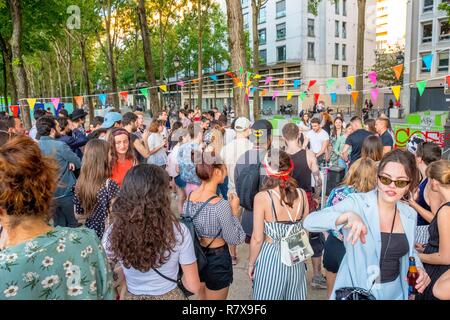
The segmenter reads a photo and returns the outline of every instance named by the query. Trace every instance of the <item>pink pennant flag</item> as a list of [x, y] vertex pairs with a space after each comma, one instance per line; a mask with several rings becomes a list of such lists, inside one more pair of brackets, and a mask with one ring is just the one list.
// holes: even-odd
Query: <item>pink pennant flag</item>
[[371, 90], [371, 94], [372, 102], [375, 103], [376, 103], [376, 102], [378, 98], [379, 93], [379, 89], [377, 88], [375, 88]]
[[277, 99], [275, 98], [278, 97], [279, 94], [278, 91], [275, 91], [272, 97], [272, 101], [273, 100]]
[[54, 106], [55, 110], [57, 110], [59, 105], [60, 99], [61, 98], [51, 98], [51, 102]]
[[183, 87], [185, 86], [185, 83], [182, 81], [180, 81], [176, 83], [178, 86]]
[[371, 82], [375, 85], [377, 84], [377, 72], [375, 71], [370, 71], [368, 74], [368, 76]]
[[269, 76], [270, 77], [267, 77], [265, 81], [265, 85], [271, 84], [269, 83], [272, 81], [273, 77]]

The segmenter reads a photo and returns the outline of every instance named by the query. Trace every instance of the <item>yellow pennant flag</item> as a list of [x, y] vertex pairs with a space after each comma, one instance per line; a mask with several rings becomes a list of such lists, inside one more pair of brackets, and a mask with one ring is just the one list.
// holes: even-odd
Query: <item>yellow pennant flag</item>
[[262, 78], [262, 76], [258, 74], [257, 73], [254, 77], [254, 79], [258, 79]]
[[243, 83], [241, 81], [236, 85], [240, 88], [244, 87], [243, 86]]
[[351, 94], [352, 97], [355, 105], [357, 104], [357, 100], [359, 95], [359, 92], [357, 91], [352, 91]]
[[247, 87], [250, 87], [252, 83], [251, 79], [250, 81], [249, 79], [247, 82]]
[[355, 76], [350, 76], [346, 78], [347, 82], [351, 85], [352, 89], [355, 88]]
[[391, 87], [391, 89], [396, 99], [396, 101], [399, 101], [400, 97], [401, 86], [395, 86]]
[[36, 103], [37, 101], [37, 99], [27, 99], [27, 101], [31, 111], [33, 111]]
[[166, 85], [162, 85], [158, 87], [164, 92], [167, 92], [167, 86]]
[[292, 99], [293, 93], [292, 92], [288, 92], [287, 99], [287, 101], [290, 101]]

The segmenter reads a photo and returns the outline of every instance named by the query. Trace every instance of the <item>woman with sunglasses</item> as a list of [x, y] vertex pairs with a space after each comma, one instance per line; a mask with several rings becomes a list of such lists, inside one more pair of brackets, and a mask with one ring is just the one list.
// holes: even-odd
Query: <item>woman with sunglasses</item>
[[418, 293], [423, 293], [430, 282], [430, 278], [423, 268], [415, 248], [415, 231], [417, 216], [416, 212], [406, 204], [401, 201], [404, 196], [416, 189], [419, 181], [419, 174], [412, 153], [396, 150], [387, 154], [379, 164], [378, 173], [377, 189], [367, 193], [353, 194], [343, 201], [332, 207], [308, 215], [305, 221], [305, 228], [311, 232], [337, 231], [343, 227], [344, 241], [346, 252], [339, 269], [331, 299], [336, 299], [336, 290], [347, 288], [362, 288], [379, 300], [405, 300], [409, 299], [408, 284], [406, 280], [410, 256], [415, 256], [419, 274], [416, 287]]

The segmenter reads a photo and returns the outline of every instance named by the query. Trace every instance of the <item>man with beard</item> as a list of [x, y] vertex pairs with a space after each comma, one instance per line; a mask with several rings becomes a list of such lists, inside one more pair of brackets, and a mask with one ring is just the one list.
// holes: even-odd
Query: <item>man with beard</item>
[[146, 163], [146, 159], [150, 156], [150, 152], [147, 144], [149, 134], [149, 130], [145, 130], [143, 134], [141, 139], [136, 133], [138, 129], [138, 116], [131, 112], [129, 112], [123, 115], [122, 124], [124, 129], [130, 133], [131, 141], [135, 154], [136, 158], [139, 163]]

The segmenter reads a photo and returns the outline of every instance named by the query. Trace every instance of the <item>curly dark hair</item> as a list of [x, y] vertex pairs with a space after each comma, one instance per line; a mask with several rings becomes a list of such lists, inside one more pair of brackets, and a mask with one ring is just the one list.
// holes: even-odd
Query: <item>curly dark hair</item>
[[175, 226], [181, 235], [181, 225], [170, 208], [171, 202], [169, 184], [169, 177], [165, 170], [155, 165], [144, 164], [132, 168], [125, 177], [122, 188], [117, 199], [113, 205], [111, 214], [113, 227], [109, 237], [109, 248], [114, 254], [115, 259], [122, 262], [126, 268], [132, 267], [142, 272], [146, 272], [154, 268], [158, 268], [167, 262], [177, 243], [174, 227]]

